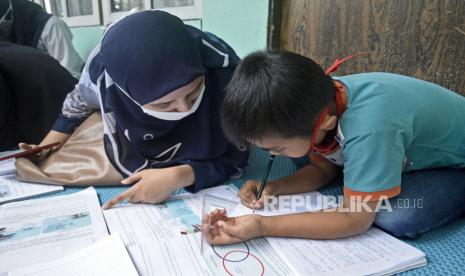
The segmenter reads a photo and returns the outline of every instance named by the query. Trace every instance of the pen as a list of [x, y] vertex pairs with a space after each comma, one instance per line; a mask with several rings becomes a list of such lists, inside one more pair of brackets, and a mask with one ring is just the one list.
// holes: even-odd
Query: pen
[[[274, 160], [275, 159], [275, 155], [271, 155], [269, 158], [268, 162], [263, 178], [256, 195], [256, 200], [258, 201], [261, 197], [264, 189], [267, 182], [268, 177]], [[254, 203], [253, 212], [255, 211], [255, 205]]]

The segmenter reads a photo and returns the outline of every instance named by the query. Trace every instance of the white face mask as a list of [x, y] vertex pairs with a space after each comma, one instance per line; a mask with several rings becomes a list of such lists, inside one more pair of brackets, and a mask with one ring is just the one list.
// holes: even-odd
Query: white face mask
[[196, 111], [200, 105], [201, 102], [204, 94], [205, 89], [205, 85], [203, 82], [201, 89], [201, 91], [195, 102], [189, 111], [183, 112], [163, 112], [155, 111], [148, 109], [141, 105], [137, 102], [125, 91], [118, 85], [114, 83], [123, 93], [141, 108], [144, 113], [150, 116], [163, 120], [171, 121], [175, 121], [180, 120], [190, 115]]

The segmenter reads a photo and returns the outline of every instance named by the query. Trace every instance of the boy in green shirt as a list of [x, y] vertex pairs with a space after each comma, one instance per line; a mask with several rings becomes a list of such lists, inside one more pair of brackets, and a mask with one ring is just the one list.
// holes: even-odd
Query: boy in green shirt
[[[280, 236], [319, 239], [334, 239], [360, 234], [374, 224], [398, 237], [413, 237], [443, 225], [457, 218], [465, 213], [465, 98], [439, 85], [400, 75], [385, 73], [368, 73], [331, 78], [311, 59], [288, 52], [256, 52], [246, 57], [237, 68], [229, 85], [222, 112], [223, 127], [229, 139], [242, 146], [254, 144], [274, 154], [296, 158], [308, 155], [311, 162], [291, 175], [268, 183], [261, 198], [254, 198], [260, 183], [256, 181], [247, 181], [239, 192], [243, 204], [249, 207], [262, 208], [265, 196], [287, 195], [317, 190], [335, 179], [340, 169], [344, 173], [344, 205], [349, 211], [303, 213], [268, 217], [250, 215], [215, 221], [213, 230], [208, 232], [207, 239], [213, 244], [233, 243], [261, 236]], [[400, 204], [406, 200], [421, 201], [421, 205], [408, 208]], [[391, 209], [378, 212], [376, 207], [385, 200], [389, 201]]]

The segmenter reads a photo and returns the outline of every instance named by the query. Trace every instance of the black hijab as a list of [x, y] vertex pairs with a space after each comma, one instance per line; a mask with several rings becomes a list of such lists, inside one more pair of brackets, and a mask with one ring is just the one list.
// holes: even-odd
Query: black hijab
[[[11, 42], [36, 48], [44, 27], [49, 19], [52, 15], [45, 12], [41, 6], [33, 2], [26, 0], [0, 0], [0, 19], [4, 14], [8, 13], [3, 20], [10, 21], [12, 20], [12, 23], [9, 38]], [[6, 23], [5, 21], [4, 22], [0, 22], [0, 24]], [[12, 8], [10, 11], [10, 4]]]
[[[220, 125], [219, 112], [224, 95], [224, 89], [230, 79], [239, 59], [232, 49], [217, 37], [184, 24], [179, 18], [162, 11], [143, 11], [126, 17], [113, 25], [105, 34], [101, 44], [100, 52], [92, 61], [89, 71], [91, 79], [99, 87], [105, 128], [105, 143], [107, 154], [115, 167], [125, 175], [150, 167], [166, 167], [184, 163], [190, 160], [215, 160], [233, 148], [224, 135]], [[140, 106], [158, 99], [191, 82], [199, 76], [205, 76], [205, 88], [201, 102], [196, 111], [190, 115], [180, 120], [162, 120], [144, 113]]]

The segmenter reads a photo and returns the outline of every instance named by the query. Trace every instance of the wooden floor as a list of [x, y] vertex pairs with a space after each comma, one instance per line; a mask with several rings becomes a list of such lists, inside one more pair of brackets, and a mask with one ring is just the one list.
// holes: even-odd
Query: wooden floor
[[293, 0], [284, 0], [280, 2], [281, 16], [278, 48], [293, 51], [312, 58], [318, 62], [326, 69], [334, 59], [362, 51], [367, 54], [343, 65], [337, 74], [341, 75], [371, 71], [383, 71], [403, 74], [434, 82], [465, 95], [465, 0]]

